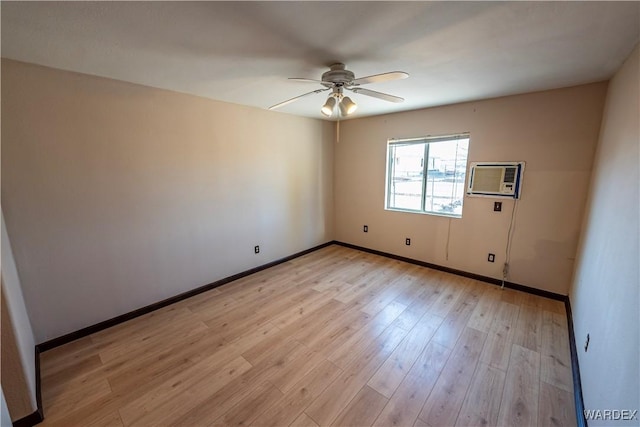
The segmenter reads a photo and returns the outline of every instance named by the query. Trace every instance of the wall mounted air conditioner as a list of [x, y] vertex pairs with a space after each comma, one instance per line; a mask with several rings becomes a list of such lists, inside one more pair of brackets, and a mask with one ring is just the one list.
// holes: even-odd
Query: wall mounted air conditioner
[[498, 197], [505, 197], [517, 199], [520, 197], [523, 173], [525, 162], [475, 162], [470, 164], [470, 170], [467, 190], [467, 194], [471, 196]]

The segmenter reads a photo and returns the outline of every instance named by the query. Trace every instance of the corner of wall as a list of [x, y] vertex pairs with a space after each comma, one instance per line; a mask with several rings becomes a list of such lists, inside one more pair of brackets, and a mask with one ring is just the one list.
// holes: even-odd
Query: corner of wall
[[[639, 112], [640, 86], [638, 80], [640, 65], [640, 45], [637, 45], [609, 83], [598, 143], [594, 161], [569, 297], [572, 311], [585, 410], [636, 410], [640, 402], [638, 358], [640, 354], [638, 314], [640, 275], [638, 269], [639, 246], [638, 235], [640, 227], [639, 223], [640, 139]], [[606, 425], [607, 420], [587, 420], [592, 425]], [[590, 338], [588, 350], [582, 350], [588, 333]]]
[[[2, 256], [1, 267], [3, 308], [6, 307], [8, 313], [3, 313], [3, 318], [7, 320], [7, 325], [3, 326], [2, 343], [2, 362], [10, 364], [9, 369], [16, 374], [15, 380], [22, 384], [22, 387], [12, 387], [11, 394], [6, 396], [10, 412], [14, 419], [26, 416], [37, 409], [36, 388], [35, 349], [35, 340], [23, 296], [21, 286], [3, 216], [2, 214], [1, 225], [1, 242]], [[10, 380], [3, 377], [3, 383]]]

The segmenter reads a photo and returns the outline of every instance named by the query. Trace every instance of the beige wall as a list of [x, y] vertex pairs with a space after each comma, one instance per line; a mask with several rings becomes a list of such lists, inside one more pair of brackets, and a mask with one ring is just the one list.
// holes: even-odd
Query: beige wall
[[[95, 77], [2, 60], [2, 205], [37, 342], [47, 340], [333, 239], [333, 124]], [[254, 255], [253, 246], [260, 245], [262, 253]]]
[[[564, 295], [568, 294], [577, 243], [605, 96], [606, 83], [589, 85], [347, 121], [342, 123], [340, 141], [336, 146], [335, 173], [336, 239], [342, 241], [486, 276], [501, 278], [508, 230], [513, 201], [504, 200], [502, 213], [493, 212], [493, 198], [465, 197], [462, 219], [384, 211], [386, 139], [448, 134], [467, 131], [471, 133], [469, 161], [526, 161], [522, 196], [518, 203], [511, 261], [510, 281]], [[496, 253], [496, 263], [487, 263], [487, 253]], [[449, 221], [451, 225], [447, 260], [447, 240]], [[412, 246], [405, 246], [405, 237], [412, 238]], [[364, 224], [369, 226], [368, 234], [361, 231]]]
[[[640, 52], [637, 46], [610, 83], [585, 219], [574, 282], [570, 295], [580, 366], [585, 409], [640, 409], [640, 393], [639, 389], [640, 331], [640, 276], [639, 272], [640, 208], [639, 188], [640, 178], [640, 118], [639, 100]], [[587, 334], [591, 335], [589, 349], [585, 353], [583, 347]], [[611, 421], [590, 421], [588, 425], [611, 425]], [[638, 425], [638, 419], [628, 423], [616, 422], [615, 425]]]

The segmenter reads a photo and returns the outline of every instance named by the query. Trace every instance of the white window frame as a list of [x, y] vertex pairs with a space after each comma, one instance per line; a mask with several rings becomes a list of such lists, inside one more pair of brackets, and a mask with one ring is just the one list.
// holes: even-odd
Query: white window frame
[[[429, 148], [431, 143], [433, 143], [463, 139], [469, 139], [469, 144], [471, 139], [469, 131], [456, 134], [420, 137], [416, 138], [394, 139], [389, 139], [387, 143], [386, 166], [385, 193], [385, 210], [412, 213], [441, 216], [453, 218], [462, 218], [462, 214], [457, 214], [431, 211], [425, 209], [426, 201], [426, 190], [428, 173], [429, 157]], [[394, 166], [391, 155], [391, 150], [393, 146], [408, 145], [414, 144], [425, 144], [425, 151], [423, 164], [421, 202], [421, 209], [419, 210], [392, 207], [390, 201], [391, 197], [392, 173]], [[467, 156], [465, 168], [465, 177], [462, 184], [463, 192], [462, 198], [464, 201], [466, 186], [465, 188], [467, 169], [469, 164], [469, 160]]]

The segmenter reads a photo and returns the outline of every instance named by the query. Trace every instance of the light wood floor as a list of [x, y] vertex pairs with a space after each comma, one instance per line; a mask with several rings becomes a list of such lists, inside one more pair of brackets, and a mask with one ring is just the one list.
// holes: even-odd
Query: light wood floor
[[41, 365], [45, 425], [78, 426], [180, 425], [185, 426], [228, 425], [313, 426], [336, 425], [375, 426], [452, 426], [456, 425], [551, 426], [576, 425], [566, 315], [562, 303], [338, 246], [333, 245], [42, 354]]

